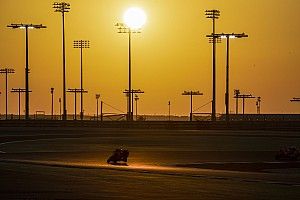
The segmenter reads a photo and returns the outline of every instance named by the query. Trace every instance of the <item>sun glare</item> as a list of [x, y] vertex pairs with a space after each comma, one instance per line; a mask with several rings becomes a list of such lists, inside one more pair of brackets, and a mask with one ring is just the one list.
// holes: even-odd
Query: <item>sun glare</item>
[[129, 8], [124, 14], [123, 19], [125, 24], [130, 28], [134, 29], [138, 29], [142, 27], [146, 22], [147, 17], [145, 13], [142, 9], [135, 7], [131, 8]]

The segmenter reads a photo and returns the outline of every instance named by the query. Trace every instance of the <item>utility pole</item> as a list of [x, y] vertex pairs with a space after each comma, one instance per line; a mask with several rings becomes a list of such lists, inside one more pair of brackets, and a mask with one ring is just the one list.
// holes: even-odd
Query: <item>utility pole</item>
[[[212, 112], [211, 119], [212, 121], [216, 121], [216, 39], [217, 38], [213, 37], [213, 51], [212, 68], [212, 89]], [[218, 10], [206, 10], [205, 12], [206, 18], [212, 19], [212, 33], [214, 36], [215, 32], [215, 20], [219, 18], [220, 14], [220, 11]]]
[[65, 2], [56, 2], [53, 5], [54, 10], [55, 8], [55, 12], [61, 12], [62, 14], [62, 37], [63, 53], [62, 57], [63, 61], [63, 114], [62, 118], [63, 120], [67, 120], [67, 116], [66, 101], [66, 66], [65, 44], [65, 12], [69, 12], [70, 8], [70, 4]]
[[[21, 109], [20, 107], [21, 103], [21, 93], [26, 93], [26, 89], [24, 88], [12, 88], [11, 92], [14, 93], [18, 93], [18, 109], [19, 121], [21, 118], [21, 113], [20, 115]], [[29, 92], [31, 92], [30, 90]]]
[[[75, 48], [79, 48], [80, 50], [80, 64], [81, 77], [80, 81], [81, 80], [80, 88], [83, 92], [83, 60], [82, 58], [83, 48], [90, 48], [90, 41], [86, 40], [76, 40], [75, 42], [74, 40], [73, 47]], [[84, 117], [83, 110], [83, 94], [82, 92], [80, 93], [81, 97], [81, 104], [80, 119], [83, 120], [83, 115]]]
[[193, 96], [196, 95], [203, 95], [203, 93], [201, 93], [198, 91], [185, 91], [181, 94], [184, 95], [189, 95], [190, 97], [190, 121], [192, 121], [193, 117]]
[[77, 93], [87, 93], [87, 91], [77, 88], [70, 88], [72, 89], [68, 89], [67, 92], [72, 93], [74, 93], [74, 120], [77, 120], [77, 114], [76, 109], [77, 103], [76, 104], [77, 100], [76, 96], [77, 98]]
[[6, 97], [5, 95], [6, 101], [6, 121], [8, 118], [8, 74], [16, 73], [15, 72], [15, 70], [10, 68], [3, 68], [5, 69], [0, 69], [0, 73], [3, 74], [5, 74], [6, 92]]

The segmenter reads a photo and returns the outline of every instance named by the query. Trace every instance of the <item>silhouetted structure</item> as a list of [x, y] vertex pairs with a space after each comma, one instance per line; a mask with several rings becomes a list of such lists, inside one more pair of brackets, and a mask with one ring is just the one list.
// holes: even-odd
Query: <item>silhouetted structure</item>
[[[73, 44], [74, 49], [75, 48], [79, 48], [80, 50], [80, 60], [81, 81], [80, 89], [83, 91], [83, 60], [82, 58], [83, 48], [90, 48], [90, 41], [86, 40], [75, 40]], [[83, 94], [81, 91], [81, 104], [80, 119], [83, 120], [83, 115], [84, 117], [83, 110]]]
[[[212, 113], [211, 118], [212, 116], [212, 121], [216, 121], [216, 39], [217, 38], [213, 37], [213, 51], [212, 68], [213, 81], [212, 94]], [[218, 19], [220, 15], [220, 11], [218, 10], [206, 10], [205, 13], [206, 17], [210, 19], [212, 19], [212, 34], [215, 34], [215, 19]]]
[[[133, 117], [133, 104], [134, 94], [140, 94], [145, 92], [139, 89], [135, 90], [136, 89], [132, 89], [129, 95], [129, 90], [126, 89], [123, 93], [125, 93], [128, 98], [129, 101], [129, 97], [127, 96], [131, 96], [130, 99], [132, 99], [131, 104], [132, 111], [131, 112], [132, 116]], [[132, 118], [132, 120], [134, 119]]]
[[98, 122], [98, 101], [100, 97], [100, 94], [96, 94], [96, 118]]
[[6, 121], [8, 118], [8, 74], [15, 73], [15, 70], [10, 68], [3, 68], [5, 69], [0, 69], [0, 73], [3, 74], [5, 74], [5, 81], [6, 87], [5, 85], [6, 89], [6, 97], [5, 95], [6, 101]]
[[203, 95], [203, 93], [201, 93], [198, 91], [185, 91], [181, 94], [184, 95], [189, 95], [190, 97], [190, 121], [192, 121], [193, 117], [193, 96], [196, 95]]
[[226, 51], [226, 87], [225, 99], [226, 115], [226, 120], [228, 123], [230, 119], [229, 116], [229, 111], [230, 107], [229, 100], [229, 43], [230, 39], [238, 38], [242, 38], [247, 37], [249, 36], [244, 33], [239, 34], [233, 33], [223, 33], [219, 34], [215, 34], [207, 35], [207, 37], [214, 38], [214, 37], [218, 39], [219, 38], [224, 38], [227, 40]]
[[256, 105], [257, 107], [257, 114], [260, 114], [261, 112], [261, 97], [257, 97]]
[[74, 93], [74, 118], [76, 121], [77, 117], [76, 107], [77, 103], [77, 99], [76, 96], [77, 98], [77, 93], [85, 93], [89, 92], [78, 88], [71, 88], [73, 89], [68, 89], [67, 92], [72, 93]]
[[171, 113], [171, 103], [172, 102], [168, 101], [168, 121], [172, 121], [170, 119], [171, 115], [170, 117]]
[[[21, 116], [20, 112], [21, 108], [20, 110], [21, 100], [21, 93], [26, 93], [26, 89], [22, 88], [12, 88], [11, 92], [14, 93], [18, 93], [18, 111], [19, 119], [20, 121], [20, 116]], [[30, 90], [29, 92], [31, 92]]]
[[296, 97], [295, 97], [289, 101], [293, 102], [300, 102], [300, 98]]
[[54, 10], [55, 8], [55, 12], [61, 12], [62, 14], [62, 34], [63, 52], [63, 89], [63, 114], [62, 118], [63, 120], [67, 120], [67, 116], [66, 101], [66, 71], [65, 54], [65, 17], [65, 12], [69, 12], [70, 6], [70, 4], [69, 3], [61, 2], [55, 2], [53, 5]]
[[[118, 33], [128, 33], [128, 65], [129, 69], [128, 74], [128, 91], [130, 91], [132, 90], [131, 79], [131, 43], [131, 34], [134, 33], [140, 33], [140, 29], [136, 30], [126, 26], [125, 24], [121, 23], [117, 23], [116, 25], [118, 28]], [[127, 121], [132, 121], [133, 119], [133, 110], [132, 103], [133, 99], [131, 95], [128, 95], [128, 102], [127, 117]]]
[[138, 102], [139, 98], [138, 95], [135, 94], [135, 98], [134, 99], [136, 103], [136, 121], [138, 121]]
[[40, 29], [45, 28], [47, 27], [41, 24], [33, 25], [35, 24], [10, 24], [12, 25], [8, 25], [7, 27], [15, 29], [19, 28], [20, 29], [25, 29], [26, 39], [26, 59], [25, 76], [25, 87], [26, 91], [25, 96], [25, 119], [28, 120], [29, 118], [29, 64], [28, 53], [29, 55], [28, 48], [28, 29]]
[[[239, 90], [235, 90], [235, 94], [234, 98], [238, 99], [242, 99], [243, 107], [243, 114], [245, 114], [245, 99], [257, 98], [251, 95], [253, 94], [241, 94], [240, 95]], [[236, 92], [237, 91], [239, 92]]]
[[62, 119], [61, 106], [61, 98], [59, 98], [59, 109], [60, 115], [60, 119]]
[[54, 87], [50, 88], [51, 98], [51, 118], [53, 121], [54, 111], [54, 88], [52, 88]]

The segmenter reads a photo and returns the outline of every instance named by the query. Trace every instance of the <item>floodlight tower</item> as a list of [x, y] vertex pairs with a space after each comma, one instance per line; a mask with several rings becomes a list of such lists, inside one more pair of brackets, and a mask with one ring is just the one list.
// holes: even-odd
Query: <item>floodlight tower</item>
[[[216, 39], [217, 38], [213, 37], [213, 51], [212, 68], [212, 77], [213, 81], [212, 92], [212, 115], [211, 117], [212, 121], [216, 121]], [[220, 14], [220, 12], [221, 11], [213, 9], [215, 10], [206, 10], [205, 12], [206, 18], [212, 19], [212, 33], [214, 36], [215, 32], [215, 20], [219, 18]]]
[[140, 32], [141, 27], [145, 24], [147, 17], [143, 10], [136, 8], [132, 7], [134, 8], [130, 8], [125, 12], [123, 17], [124, 23], [117, 23], [116, 25], [118, 28], [118, 33], [128, 33], [128, 69], [128, 91], [129, 93], [128, 98], [127, 121], [132, 121], [133, 119], [133, 108], [132, 104], [133, 100], [132, 96], [130, 94], [132, 89], [131, 80], [131, 34], [134, 33], [140, 33], [141, 31]]
[[62, 55], [63, 61], [63, 114], [62, 118], [63, 120], [67, 120], [67, 116], [66, 101], [66, 74], [65, 51], [65, 16], [65, 12], [69, 12], [70, 8], [70, 4], [65, 2], [56, 2], [53, 5], [54, 10], [55, 8], [55, 12], [61, 12], [62, 14], [62, 34], [63, 52], [63, 57]]
[[201, 93], [198, 91], [185, 91], [181, 94], [184, 95], [189, 95], [190, 97], [190, 121], [192, 121], [193, 111], [193, 96], [196, 95], [203, 95], [203, 93]]
[[[80, 50], [80, 63], [81, 69], [80, 67], [81, 75], [81, 83], [80, 88], [82, 92], [83, 90], [83, 60], [82, 58], [83, 48], [90, 48], [90, 41], [88, 40], [75, 40], [73, 44], [74, 49], [75, 48], [79, 48]], [[81, 104], [80, 119], [83, 120], [83, 115], [84, 117], [83, 110], [83, 93], [80, 93], [81, 97]]]
[[6, 90], [6, 97], [5, 95], [6, 99], [6, 121], [8, 118], [8, 94], [7, 96], [8, 92], [8, 74], [16, 73], [15, 72], [15, 70], [10, 68], [3, 68], [5, 69], [0, 69], [0, 72], [1, 74], [5, 74]]
[[230, 39], [241, 38], [247, 37], [249, 36], [244, 33], [237, 34], [235, 33], [223, 33], [219, 34], [215, 34], [209, 35], [207, 37], [226, 39], [227, 40], [226, 45], [227, 43], [226, 48], [227, 55], [226, 58], [226, 90], [225, 97], [226, 115], [226, 120], [228, 123], [230, 119], [229, 118], [229, 43]]
[[41, 24], [13, 24], [6, 26], [13, 29], [25, 29], [26, 43], [26, 58], [25, 75], [25, 87], [26, 91], [25, 96], [25, 119], [28, 120], [29, 118], [29, 62], [28, 53], [29, 55], [28, 48], [28, 29], [40, 29], [45, 28], [47, 27]]

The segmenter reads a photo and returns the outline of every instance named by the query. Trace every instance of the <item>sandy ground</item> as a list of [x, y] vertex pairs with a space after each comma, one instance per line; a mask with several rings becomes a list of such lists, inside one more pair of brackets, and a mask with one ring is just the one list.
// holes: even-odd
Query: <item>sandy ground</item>
[[[106, 132], [68, 133], [58, 133], [52, 134], [41, 132], [8, 134], [2, 133], [0, 137], [0, 164], [1, 176], [0, 199], [157, 199], [300, 199], [300, 163], [285, 163], [274, 161], [274, 155], [280, 147], [293, 145], [300, 146], [300, 134], [288, 132], [255, 132], [193, 131], [104, 131]], [[106, 164], [106, 160], [113, 150], [119, 147], [129, 148], [130, 153], [128, 166], [113, 166]]]

